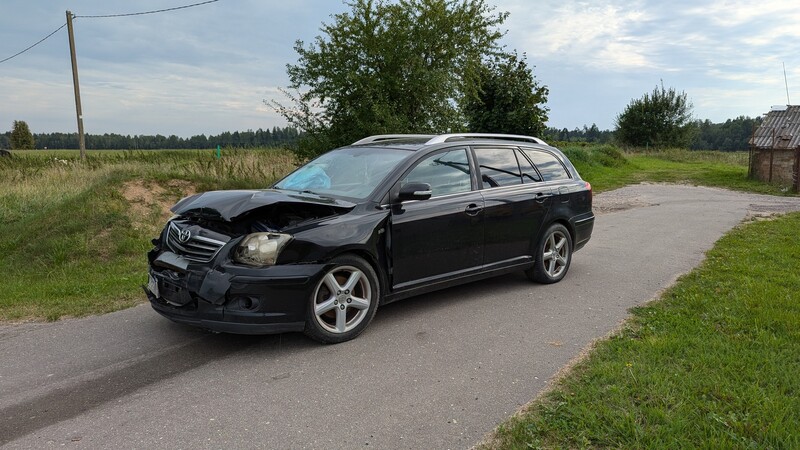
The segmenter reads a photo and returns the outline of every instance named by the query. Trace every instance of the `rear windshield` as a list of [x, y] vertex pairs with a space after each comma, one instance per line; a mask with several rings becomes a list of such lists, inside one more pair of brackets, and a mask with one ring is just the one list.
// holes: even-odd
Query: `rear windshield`
[[324, 154], [301, 167], [274, 185], [274, 188], [312, 193], [325, 196], [343, 197], [361, 200], [367, 198], [387, 175], [403, 160], [411, 155], [410, 151], [397, 149], [353, 147], [334, 150]]

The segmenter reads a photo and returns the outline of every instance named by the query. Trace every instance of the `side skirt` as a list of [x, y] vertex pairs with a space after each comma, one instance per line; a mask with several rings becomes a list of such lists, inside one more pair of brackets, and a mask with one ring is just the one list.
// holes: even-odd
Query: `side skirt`
[[399, 300], [447, 288], [497, 276], [513, 272], [526, 270], [532, 268], [534, 261], [532, 256], [526, 256], [485, 266], [483, 266], [479, 271], [469, 270], [464, 273], [448, 274], [436, 277], [403, 284], [395, 287], [392, 292], [384, 296], [381, 304], [387, 304]]

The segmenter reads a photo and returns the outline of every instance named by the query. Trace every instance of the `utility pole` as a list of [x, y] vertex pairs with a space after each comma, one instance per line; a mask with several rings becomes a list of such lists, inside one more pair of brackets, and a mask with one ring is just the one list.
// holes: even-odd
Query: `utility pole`
[[71, 57], [73, 79], [78, 128], [78, 135], [81, 161], [85, 161], [85, 141], [81, 103], [76, 54], [72, 22], [73, 14], [67, 9], [66, 16], [67, 24]]

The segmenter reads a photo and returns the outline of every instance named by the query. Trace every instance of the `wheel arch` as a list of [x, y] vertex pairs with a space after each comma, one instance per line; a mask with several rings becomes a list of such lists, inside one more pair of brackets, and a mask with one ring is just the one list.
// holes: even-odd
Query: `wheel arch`
[[557, 224], [563, 225], [567, 230], [570, 236], [572, 248], [569, 250], [574, 251], [576, 231], [573, 225], [567, 218], [563, 217], [558, 217], [554, 219], [543, 224], [541, 227], [535, 242], [531, 244], [533, 244], [534, 248], [538, 245], [538, 243], [542, 238], [547, 231], [552, 225]]
[[387, 293], [386, 289], [387, 283], [386, 271], [382, 269], [380, 264], [376, 255], [368, 249], [357, 247], [351, 247], [349, 248], [344, 248], [329, 257], [327, 261], [330, 262], [332, 259], [346, 255], [354, 255], [366, 261], [377, 275], [379, 284], [378, 286], [379, 294], [382, 300]]

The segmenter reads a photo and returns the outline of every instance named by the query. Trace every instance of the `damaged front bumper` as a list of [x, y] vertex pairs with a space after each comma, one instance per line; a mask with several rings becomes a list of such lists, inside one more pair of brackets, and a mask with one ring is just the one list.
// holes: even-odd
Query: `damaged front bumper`
[[150, 263], [148, 284], [143, 287], [153, 309], [170, 320], [215, 331], [240, 334], [269, 334], [303, 330], [310, 296], [325, 269], [325, 264], [278, 265], [262, 268], [252, 268], [233, 264], [224, 258], [217, 258], [218, 263], [208, 265], [194, 263], [172, 252], [156, 248], [147, 255]]

